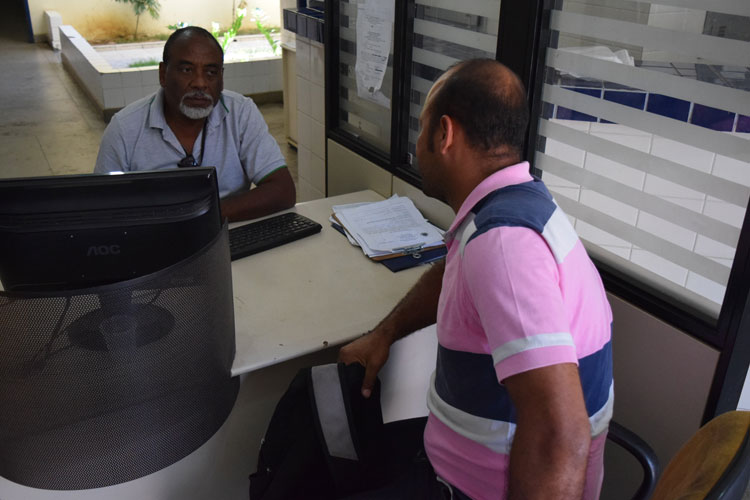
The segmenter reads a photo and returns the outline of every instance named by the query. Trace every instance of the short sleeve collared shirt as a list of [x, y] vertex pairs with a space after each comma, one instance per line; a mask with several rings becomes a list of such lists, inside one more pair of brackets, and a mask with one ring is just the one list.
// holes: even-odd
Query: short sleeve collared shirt
[[[205, 128], [196, 139], [192, 152], [193, 157], [203, 166], [214, 166], [217, 170], [217, 178], [221, 197], [249, 189], [252, 183], [256, 184], [266, 176], [286, 163], [259, 110], [252, 100], [237, 93], [225, 90], [209, 116]], [[132, 103], [115, 114], [104, 133], [96, 163], [95, 172], [137, 171], [175, 168], [186, 153], [167, 123], [164, 114], [163, 89], [154, 94]], [[201, 150], [201, 144], [205, 144], [205, 150]], [[203, 142], [204, 131], [207, 137]]]
[[[612, 411], [611, 312], [600, 277], [568, 219], [555, 202], [543, 183], [531, 176], [526, 162], [499, 170], [479, 184], [465, 200], [445, 238], [448, 250], [437, 315], [438, 359], [428, 398], [430, 413], [425, 434], [425, 446], [436, 473], [474, 498], [502, 498], [507, 487], [509, 455], [515, 433], [516, 411], [502, 380], [525, 371], [561, 363], [578, 364], [585, 401], [597, 450], [603, 446], [603, 440]], [[591, 461], [587, 477], [592, 495], [597, 495], [602, 463]]]

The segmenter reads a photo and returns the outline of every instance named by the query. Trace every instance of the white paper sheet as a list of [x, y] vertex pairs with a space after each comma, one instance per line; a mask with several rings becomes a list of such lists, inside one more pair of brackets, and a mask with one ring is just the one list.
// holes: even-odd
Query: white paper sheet
[[355, 68], [358, 96], [363, 99], [367, 100], [388, 108], [390, 107], [390, 99], [382, 93], [381, 88], [387, 65], [391, 44], [393, 25], [395, 17], [395, 7], [394, 0], [360, 0], [358, 6], [356, 27], [357, 45], [357, 56]]
[[334, 210], [337, 217], [353, 238], [355, 238], [368, 256], [375, 256], [396, 253], [404, 249], [415, 247], [427, 247], [442, 243], [443, 236], [439, 229], [427, 222], [408, 197], [393, 197], [387, 200], [350, 208], [341, 208]]
[[381, 405], [384, 423], [411, 418], [426, 416], [428, 411], [426, 402], [431, 376], [435, 368], [437, 356], [437, 338], [435, 324], [410, 335], [394, 343], [391, 348], [388, 360], [379, 373], [381, 384]]

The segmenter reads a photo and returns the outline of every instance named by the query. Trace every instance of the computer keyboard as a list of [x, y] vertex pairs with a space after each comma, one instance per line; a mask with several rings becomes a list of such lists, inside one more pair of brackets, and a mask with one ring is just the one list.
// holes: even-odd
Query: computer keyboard
[[294, 241], [321, 231], [322, 227], [319, 223], [296, 213], [289, 212], [233, 228], [229, 230], [229, 237], [231, 260], [235, 260], [250, 255]]

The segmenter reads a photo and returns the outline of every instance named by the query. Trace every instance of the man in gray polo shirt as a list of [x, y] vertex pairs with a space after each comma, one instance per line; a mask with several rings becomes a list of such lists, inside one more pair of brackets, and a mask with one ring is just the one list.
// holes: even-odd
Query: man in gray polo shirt
[[94, 172], [137, 171], [192, 166], [213, 166], [217, 169], [222, 215], [232, 221], [250, 219], [291, 207], [295, 202], [295, 188], [284, 159], [261, 114], [252, 100], [232, 91], [223, 90], [223, 53], [219, 44], [209, 32], [199, 27], [187, 27], [174, 32], [167, 41], [159, 68], [160, 88], [155, 94], [136, 101], [115, 114], [104, 132]]

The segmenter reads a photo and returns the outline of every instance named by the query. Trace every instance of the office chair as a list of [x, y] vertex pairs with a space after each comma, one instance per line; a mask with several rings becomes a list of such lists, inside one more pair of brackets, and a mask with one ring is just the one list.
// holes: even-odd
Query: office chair
[[684, 500], [741, 500], [750, 479], [750, 412], [740, 411], [731, 411], [716, 417], [699, 429], [669, 462], [658, 480], [658, 462], [652, 449], [639, 437], [618, 423], [611, 421], [608, 439], [624, 448], [638, 460], [644, 472], [644, 478], [633, 499], [668, 500], [678, 498]]

